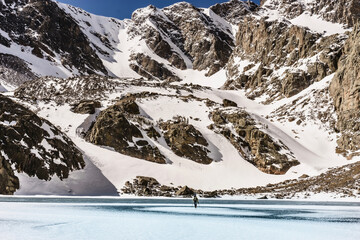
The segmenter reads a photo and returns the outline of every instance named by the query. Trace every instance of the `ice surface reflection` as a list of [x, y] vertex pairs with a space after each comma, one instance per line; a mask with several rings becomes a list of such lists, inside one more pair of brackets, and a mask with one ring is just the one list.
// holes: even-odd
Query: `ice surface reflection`
[[273, 201], [225, 201], [203, 200], [197, 209], [193, 208], [190, 200], [154, 199], [103, 199], [25, 198], [0, 198], [0, 223], [1, 239], [135, 239], [228, 239], [324, 239], [328, 240], [335, 239], [360, 239], [360, 206], [356, 203], [313, 203]]

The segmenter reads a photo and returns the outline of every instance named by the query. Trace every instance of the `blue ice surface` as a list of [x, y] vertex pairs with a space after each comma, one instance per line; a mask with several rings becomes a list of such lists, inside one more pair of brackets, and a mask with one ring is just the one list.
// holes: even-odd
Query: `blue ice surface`
[[287, 239], [302, 239], [351, 240], [360, 239], [360, 203], [354, 203], [274, 201], [201, 200], [198, 208], [194, 208], [191, 203], [191, 199], [138, 199], [104, 198], [24, 198], [0, 197], [0, 224], [1, 240], [30, 239], [59, 239], [63, 240], [72, 239], [112, 239], [131, 240], [194, 239], [215, 240], [248, 239], [255, 240], [274, 239], [278, 240]]

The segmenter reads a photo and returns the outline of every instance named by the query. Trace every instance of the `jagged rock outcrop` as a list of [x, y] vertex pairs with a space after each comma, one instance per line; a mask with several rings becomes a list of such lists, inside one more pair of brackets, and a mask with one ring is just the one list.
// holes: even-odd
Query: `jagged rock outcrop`
[[[45, 180], [50, 180], [55, 173], [61, 179], [68, 178], [70, 171], [82, 169], [85, 165], [82, 155], [69, 138], [62, 133], [48, 121], [39, 117], [34, 113], [19, 104], [4, 96], [0, 95], [0, 156], [1, 163], [0, 171], [3, 179], [9, 183], [5, 189], [5, 193], [12, 193], [19, 187], [17, 181], [9, 170], [13, 171], [24, 172], [30, 176], [35, 176], [40, 179]], [[12, 167], [9, 167], [11, 163]]]
[[139, 113], [139, 108], [133, 99], [125, 98], [114, 105], [101, 112], [93, 125], [87, 134], [86, 139], [90, 142], [99, 145], [111, 147], [116, 151], [126, 155], [138, 158], [157, 163], [164, 164], [166, 163], [166, 159], [161, 153], [158, 148], [149, 142], [144, 136], [141, 130], [130, 121], [131, 115]]
[[[291, 167], [299, 164], [290, 151], [281, 141], [276, 141], [270, 136], [256, 126], [256, 122], [250, 117], [250, 115], [243, 110], [231, 108], [226, 109], [218, 109], [211, 113], [211, 118], [215, 124], [210, 125], [209, 128], [222, 135], [227, 138], [238, 151], [243, 158], [254, 165], [260, 170], [266, 173], [273, 174], [285, 174]], [[228, 127], [230, 123], [231, 128]]]
[[338, 70], [330, 85], [330, 92], [335, 104], [335, 108], [338, 114], [337, 125], [336, 123], [337, 129], [341, 132], [341, 136], [337, 142], [338, 144], [338, 152], [348, 156], [349, 153], [349, 158], [352, 158], [354, 151], [356, 155], [360, 155], [360, 67], [360, 25], [356, 25], [348, 40], [346, 42], [344, 46], [344, 52], [340, 60]]
[[243, 18], [249, 14], [254, 13], [258, 10], [259, 7], [260, 6], [251, 1], [235, 0], [230, 0], [229, 2], [219, 3], [214, 5], [210, 7], [211, 10], [218, 15], [223, 18], [227, 21], [235, 25], [235, 24], [239, 24], [242, 20]]
[[[182, 42], [184, 41], [178, 26], [167, 18], [161, 10], [151, 5], [144, 9], [139, 9], [132, 14], [132, 19], [134, 24], [129, 28], [129, 32], [138, 35], [142, 35], [146, 42], [149, 47], [159, 56], [169, 61], [171, 65], [175, 67], [183, 70], [187, 68], [185, 61], [181, 55], [184, 50]], [[146, 21], [150, 21], [154, 26], [147, 26]], [[176, 42], [176, 46], [180, 49], [174, 49], [171, 45]]]
[[90, 42], [80, 29], [77, 23], [51, 0], [26, 0], [22, 1], [12, 0], [0, 1], [0, 29], [8, 34], [9, 38], [2, 36], [0, 43], [8, 47], [13, 42], [21, 46], [29, 47], [33, 55], [39, 58], [54, 62], [56, 55], [61, 56], [61, 64], [70, 70], [74, 67], [81, 73], [88, 74], [99, 72], [107, 75], [107, 71], [101, 61], [90, 46]]
[[140, 53], [131, 57], [132, 63], [130, 63], [130, 65], [131, 69], [138, 73], [138, 74], [142, 76], [150, 79], [154, 77], [158, 78], [161, 80], [165, 80], [169, 82], [175, 81], [179, 81], [182, 80], [178, 77], [162, 64], [156, 61], [150, 57]]
[[18, 188], [19, 190], [19, 180], [15, 175], [13, 170], [9, 162], [5, 160], [1, 152], [0, 157], [0, 194], [8, 195], [13, 194]]
[[187, 54], [190, 55], [193, 60], [193, 69], [200, 70], [209, 69], [207, 75], [212, 75], [221, 69], [227, 62], [231, 54], [233, 45], [233, 39], [230, 30], [225, 31], [215, 25], [211, 18], [203, 13], [203, 12], [190, 4], [182, 2], [163, 9], [164, 12], [170, 20], [177, 24], [184, 39], [184, 48]]
[[94, 114], [96, 109], [101, 107], [101, 103], [97, 101], [89, 100], [84, 100], [82, 101], [81, 101], [72, 105], [72, 107], [70, 110], [75, 113], [84, 114]]
[[175, 195], [180, 196], [189, 196], [187, 197], [194, 195], [195, 191], [187, 186], [185, 186], [183, 187], [176, 192]]
[[223, 106], [226, 107], [237, 107], [237, 104], [234, 102], [228, 99], [223, 99]]
[[226, 89], [244, 88], [249, 90], [247, 94], [248, 98], [255, 98], [267, 94], [267, 102], [284, 97], [290, 97], [300, 92], [315, 82], [336, 71], [337, 67], [337, 63], [341, 55], [342, 44], [347, 36], [339, 35], [324, 37], [305, 28], [289, 24], [288, 22], [268, 21], [263, 18], [259, 20], [251, 17], [246, 17], [243, 22], [239, 24], [239, 29], [236, 38], [236, 46], [227, 66], [227, 72], [228, 80], [223, 87]]
[[[208, 75], [212, 75], [221, 69], [226, 63], [232, 51], [233, 43], [233, 39], [230, 25], [220, 27], [216, 25], [212, 18], [204, 13], [203, 10], [197, 8], [186, 2], [181, 2], [162, 9], [158, 9], [152, 6], [135, 11], [132, 16], [133, 25], [129, 27], [129, 33], [134, 36], [139, 35], [143, 37], [150, 48], [159, 56], [167, 60], [176, 68], [183, 69], [190, 67], [197, 70], [208, 70]], [[146, 58], [146, 55], [138, 55], [138, 57]], [[169, 70], [162, 65], [163, 71]]]
[[207, 141], [197, 129], [193, 126], [189, 124], [182, 118], [178, 118], [173, 121], [161, 122], [160, 127], [164, 132], [164, 137], [167, 143], [175, 154], [179, 156], [184, 157], [199, 163], [204, 164], [209, 164], [213, 161], [208, 155], [209, 151], [206, 147], [209, 145]]

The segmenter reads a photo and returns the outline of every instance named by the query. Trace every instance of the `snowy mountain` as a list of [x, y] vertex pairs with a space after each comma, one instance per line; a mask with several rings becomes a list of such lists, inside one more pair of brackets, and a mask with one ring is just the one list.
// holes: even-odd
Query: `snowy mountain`
[[[360, 7], [357, 1], [304, 1], [270, 0], [262, 1], [260, 6], [248, 1], [232, 0], [203, 10], [183, 1], [162, 9], [151, 6], [136, 10], [130, 19], [121, 20], [93, 15], [81, 9], [53, 1], [3, 0], [0, 4], [0, 91], [5, 92], [7, 101], [14, 101], [27, 107], [62, 131], [83, 155], [84, 170], [70, 169], [69, 175], [40, 183], [40, 177], [17, 168], [6, 168], [12, 179], [20, 179], [18, 194], [68, 194], [77, 195], [116, 194], [116, 191], [141, 195], [155, 195], [188, 191], [185, 185], [202, 191], [263, 186], [301, 177], [305, 175], [315, 178], [335, 166], [341, 174], [353, 173], [360, 155], [359, 115], [360, 101], [358, 61], [360, 57], [358, 52]], [[9, 163], [24, 161], [22, 157], [5, 154], [8, 147], [2, 141], [0, 157]], [[12, 126], [8, 120], [4, 123], [8, 129], [24, 128], [16, 121]], [[233, 194], [237, 192], [218, 191], [219, 194]], [[162, 187], [146, 188], [148, 184]], [[2, 107], [0, 116], [7, 115]], [[33, 151], [29, 145], [27, 151]], [[340, 167], [350, 163], [346, 168]]]

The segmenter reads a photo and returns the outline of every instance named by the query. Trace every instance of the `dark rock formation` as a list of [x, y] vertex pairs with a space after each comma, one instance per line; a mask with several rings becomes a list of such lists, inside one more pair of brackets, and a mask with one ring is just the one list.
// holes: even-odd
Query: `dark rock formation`
[[173, 121], [169, 121], [160, 123], [160, 127], [164, 132], [164, 137], [167, 143], [171, 148], [174, 153], [179, 156], [184, 157], [199, 163], [206, 164], [210, 164], [213, 160], [208, 156], [209, 150], [207, 149], [208, 143], [199, 131], [193, 126], [187, 123], [183, 119], [179, 118], [178, 120]]
[[236, 103], [232, 101], [227, 99], [223, 99], [223, 106], [226, 107], [237, 107], [237, 104]]
[[175, 193], [178, 196], [189, 196], [187, 197], [194, 195], [194, 193], [195, 193], [193, 189], [189, 188], [188, 186], [184, 186]]
[[[139, 35], [146, 40], [147, 45], [159, 56], [169, 61], [172, 66], [181, 69], [187, 69], [186, 62], [192, 62], [193, 69], [202, 70], [208, 70], [208, 75], [212, 75], [221, 69], [227, 62], [232, 50], [233, 44], [232, 33], [230, 27], [226, 30], [217, 27], [212, 18], [204, 14], [202, 10], [197, 8], [186, 2], [181, 2], [162, 9], [158, 9], [154, 6], [150, 6], [144, 9], [139, 9], [133, 13], [132, 18], [133, 24], [129, 28], [129, 32], [134, 36]], [[144, 72], [138, 69], [141, 64], [137, 66], [130, 66], [136, 71], [146, 77]], [[136, 62], [149, 62], [150, 60], [139, 60]], [[138, 55], [137, 58], [144, 58], [144, 55]], [[165, 72], [166, 66], [161, 66]], [[151, 26], [146, 22], [151, 22]]]
[[[266, 93], [269, 96], [267, 102], [283, 97], [290, 97], [300, 92], [313, 83], [336, 71], [338, 61], [341, 55], [342, 44], [347, 36], [332, 35], [334, 36], [324, 37], [305, 28], [292, 25], [287, 22], [269, 21], [262, 19], [258, 20], [251, 17], [246, 17], [239, 25], [239, 29], [236, 38], [236, 46], [227, 66], [228, 81], [224, 85], [225, 89], [245, 88], [251, 90], [246, 94], [251, 99], [262, 95]], [[305, 64], [309, 70], [305, 72], [301, 66], [304, 64], [301, 60], [313, 58], [317, 54], [319, 54], [316, 60], [307, 61]]]
[[[271, 174], [285, 174], [291, 167], [299, 164], [298, 160], [295, 160], [286, 146], [280, 142], [277, 142], [270, 136], [256, 127], [256, 122], [243, 110], [230, 111], [222, 110], [217, 110], [212, 113], [211, 117], [214, 123], [210, 128], [226, 137], [239, 152], [244, 159], [251, 163], [263, 172]], [[280, 154], [281, 149], [289, 152], [286, 154]], [[231, 131], [226, 125], [232, 125], [234, 131]]]
[[62, 59], [62, 65], [68, 68], [75, 67], [81, 73], [90, 73], [101, 72], [107, 75], [107, 71], [93, 49], [90, 47], [90, 43], [87, 38], [80, 29], [77, 23], [68, 15], [54, 2], [50, 0], [26, 0], [22, 1], [12, 0], [8, 0], [0, 3], [0, 27], [3, 31], [7, 32], [11, 40], [22, 46], [28, 46], [32, 48], [32, 54], [38, 57], [53, 61], [56, 54], [60, 55]]
[[[138, 114], [138, 107], [134, 101], [134, 100], [125, 99], [110, 107], [100, 113], [91, 129], [89, 131], [86, 137], [87, 140], [94, 144], [106, 146], [114, 148], [114, 150], [123, 154], [153, 162], [162, 164], [166, 163], [166, 160], [157, 147], [150, 144], [144, 137], [140, 129], [128, 120], [130, 114]], [[133, 140], [135, 139], [141, 139], [139, 140]]]
[[94, 114], [96, 108], [100, 108], [101, 107], [101, 103], [97, 101], [89, 100], [84, 100], [74, 104], [70, 110], [75, 113], [84, 114]]
[[15, 176], [10, 164], [3, 156], [2, 158], [2, 152], [0, 155], [0, 194], [8, 195], [13, 194], [18, 188], [19, 190], [19, 179]]
[[231, 1], [216, 4], [210, 7], [211, 10], [215, 13], [229, 22], [235, 25], [240, 23], [244, 17], [248, 15], [257, 11], [259, 7], [258, 5], [251, 1], [247, 1], [247, 2], [240, 0], [229, 0]]
[[18, 184], [13, 174], [8, 172], [11, 170], [10, 163], [17, 172], [24, 172], [30, 176], [35, 176], [40, 179], [45, 180], [50, 180], [55, 173], [60, 179], [67, 178], [72, 170], [82, 169], [85, 165], [82, 155], [70, 139], [63, 134], [49, 122], [43, 119], [24, 107], [1, 95], [0, 96], [0, 136], [1, 174], [4, 180], [12, 183], [5, 188], [5, 193], [12, 193], [18, 188]]
[[160, 63], [145, 55], [141, 53], [132, 56], [131, 59], [134, 63], [131, 63], [130, 66], [132, 69], [140, 75], [147, 78], [151, 78], [155, 77], [161, 79], [159, 80], [176, 81], [180, 81], [180, 78], [179, 78], [173, 73], [165, 67], [165, 65]]
[[[348, 151], [355, 152], [358, 156], [360, 153], [360, 121], [359, 123], [360, 115], [360, 68], [359, 70], [360, 62], [360, 26], [356, 25], [348, 40], [346, 42], [344, 48], [344, 53], [339, 62], [339, 68], [330, 85], [330, 93], [333, 98], [336, 110], [338, 114], [337, 128], [342, 134], [338, 142], [338, 152], [348, 156]], [[348, 158], [352, 158], [351, 152]]]
[[193, 68], [197, 70], [202, 70], [209, 69], [208, 74], [209, 76], [220, 70], [227, 62], [231, 54], [233, 45], [233, 40], [230, 32], [225, 32], [217, 27], [215, 25], [211, 18], [210, 18], [195, 7], [188, 3], [182, 2], [163, 9], [163, 11], [171, 21], [175, 23], [179, 28], [184, 39], [183, 45], [187, 55], [190, 55], [193, 61]]
[[304, 175], [297, 179], [287, 180], [283, 182], [274, 184], [269, 184], [264, 187], [260, 186], [253, 188], [246, 188], [238, 189], [235, 191], [230, 190], [226, 191], [219, 191], [220, 194], [242, 195], [267, 194], [269, 198], [283, 199], [306, 198], [314, 194], [335, 194], [338, 196], [345, 197], [358, 198], [360, 194], [360, 162], [355, 163], [340, 167], [330, 169], [330, 170], [317, 176], [311, 177]]

